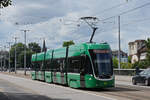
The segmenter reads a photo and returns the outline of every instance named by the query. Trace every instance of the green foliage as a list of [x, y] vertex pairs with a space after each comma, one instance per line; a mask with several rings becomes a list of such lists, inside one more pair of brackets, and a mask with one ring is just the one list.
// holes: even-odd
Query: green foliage
[[[131, 69], [132, 68], [132, 64], [128, 62], [129, 63], [121, 63], [121, 68], [124, 69]], [[113, 58], [113, 66], [114, 68], [118, 68], [118, 64], [119, 62], [117, 58], [115, 58], [117, 57]]]
[[[11, 63], [12, 67], [14, 67], [15, 61], [15, 47], [16, 49], [16, 55], [17, 63], [19, 59], [19, 55], [23, 50], [24, 52], [24, 47], [25, 45], [21, 43], [17, 43], [19, 44], [15, 44], [11, 46], [10, 53], [11, 57], [10, 60], [11, 58]], [[21, 65], [18, 65], [19, 63], [16, 64], [19, 66]]]
[[0, 0], [0, 8], [3, 8], [8, 6], [12, 4], [12, 1], [10, 0]]
[[40, 45], [34, 42], [32, 42], [28, 44], [29, 49], [36, 53], [42, 52], [41, 51], [41, 47], [39, 46]]
[[74, 40], [69, 40], [71, 41], [64, 41], [63, 43], [63, 47], [67, 47], [68, 46], [76, 44], [72, 41]]
[[150, 38], [148, 38], [146, 42], [147, 52], [147, 56], [146, 59], [147, 57], [147, 62], [150, 67]]
[[114, 68], [118, 68], [118, 60], [115, 56], [115, 58], [113, 58], [113, 66]]
[[144, 60], [144, 61], [135, 62], [132, 67], [132, 68], [136, 68], [136, 66], [137, 66], [142, 69], [145, 69], [149, 67], [149, 61], [148, 60]]
[[131, 56], [128, 56], [128, 63], [131, 63]]
[[146, 60], [144, 61], [140, 61], [138, 65], [140, 68], [145, 69], [149, 66], [148, 63], [148, 61]]
[[145, 42], [147, 49], [147, 51], [146, 60], [141, 61], [137, 62], [134, 63], [132, 67], [133, 68], [135, 68], [137, 66], [142, 69], [145, 69], [150, 66], [150, 38], [148, 38]]
[[121, 63], [121, 68], [124, 69], [131, 69], [132, 68], [132, 64], [130, 63]]
[[[17, 44], [12, 45], [10, 50], [11, 60], [10, 58], [11, 68], [15, 67], [14, 66], [15, 62], [15, 47], [16, 49], [16, 54], [17, 64], [17, 68], [20, 67], [22, 67], [23, 69], [24, 63], [24, 49], [25, 45], [21, 43], [17, 43]], [[41, 51], [41, 47], [36, 43], [29, 43], [27, 48], [27, 45], [26, 48], [26, 61], [27, 67], [30, 67], [31, 63], [31, 55], [36, 52], [40, 52]]]
[[[31, 63], [31, 57], [34, 52], [29, 49], [26, 51], [26, 67], [30, 67]], [[19, 54], [18, 58], [19, 64], [22, 68], [24, 65], [24, 51], [23, 51]]]

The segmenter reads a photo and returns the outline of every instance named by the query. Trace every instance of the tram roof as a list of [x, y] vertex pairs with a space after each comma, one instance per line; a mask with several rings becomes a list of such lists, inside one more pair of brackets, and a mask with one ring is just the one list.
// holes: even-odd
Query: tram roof
[[[106, 43], [83, 43], [81, 44], [73, 45], [69, 46], [69, 50], [68, 57], [77, 56], [84, 54], [85, 54], [86, 51], [90, 49], [110, 49], [110, 46]], [[54, 52], [53, 58], [65, 58], [66, 56], [66, 47], [62, 47], [62, 48], [55, 49]], [[44, 60], [44, 52], [40, 52], [42, 53], [33, 54], [32, 57], [32, 61], [39, 61]], [[52, 57], [52, 51], [54, 50], [47, 50], [45, 57], [45, 60], [51, 59]]]

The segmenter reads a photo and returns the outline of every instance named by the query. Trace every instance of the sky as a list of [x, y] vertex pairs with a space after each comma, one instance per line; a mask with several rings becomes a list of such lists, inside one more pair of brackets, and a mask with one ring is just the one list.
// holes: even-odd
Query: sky
[[[29, 30], [27, 33], [27, 43], [33, 42], [37, 42], [42, 46], [43, 39], [47, 40], [46, 41], [46, 45], [49, 49], [53, 49], [57, 48], [62, 47], [63, 41], [67, 41], [72, 40], [77, 44], [87, 42], [89, 42], [92, 33], [92, 29], [83, 21], [78, 19], [82, 17], [92, 16], [99, 18], [97, 25], [98, 29], [95, 34], [93, 41], [98, 43], [102, 42], [106, 42], [110, 44], [112, 50], [118, 50], [118, 15], [122, 13], [145, 4], [150, 3], [150, 0], [12, 0], [12, 5], [6, 8], [0, 9], [0, 46], [7, 45], [7, 42], [11, 42], [14, 43], [14, 37], [18, 37], [17, 42], [21, 42], [24, 43], [24, 34], [22, 30]], [[121, 20], [121, 49], [126, 52], [128, 52], [128, 43], [134, 41], [138, 39], [147, 39], [150, 35], [150, 14], [149, 12], [150, 8], [150, 4], [146, 6], [128, 13], [124, 14], [120, 16]], [[116, 17], [109, 18], [114, 15]], [[107, 18], [110, 19], [103, 20]]]

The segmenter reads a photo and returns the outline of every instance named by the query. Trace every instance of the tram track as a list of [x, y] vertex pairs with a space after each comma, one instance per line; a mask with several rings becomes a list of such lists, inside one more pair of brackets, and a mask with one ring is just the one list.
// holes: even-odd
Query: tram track
[[150, 94], [149, 96], [150, 92], [150, 88], [146, 88], [139, 86], [140, 87], [136, 86], [130, 86], [120, 85], [116, 85], [116, 86], [115, 88], [101, 89], [103, 90], [98, 89], [94, 89], [87, 92], [89, 92], [93, 93], [97, 95], [101, 95], [105, 96], [119, 100], [150, 100]]

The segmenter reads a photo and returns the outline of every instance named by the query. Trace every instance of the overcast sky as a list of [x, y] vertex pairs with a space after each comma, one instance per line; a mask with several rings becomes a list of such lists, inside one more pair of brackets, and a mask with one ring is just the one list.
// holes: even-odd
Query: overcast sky
[[[63, 42], [64, 41], [73, 40], [77, 44], [83, 42], [88, 42], [90, 38], [92, 32], [89, 26], [84, 23], [79, 21], [79, 18], [86, 16], [93, 16], [98, 17], [99, 21], [97, 25], [98, 29], [92, 41], [99, 42], [104, 42], [102, 41], [108, 42], [113, 50], [118, 49], [118, 20], [116, 16], [104, 21], [100, 21], [106, 18], [117, 15], [121, 13], [140, 6], [145, 4], [150, 3], [150, 0], [127, 0], [112, 0], [13, 0], [13, 5], [9, 7], [0, 10], [1, 14], [0, 19], [0, 45], [5, 45], [8, 41], [14, 42], [14, 36], [18, 37], [18, 42], [24, 42], [24, 37], [23, 39], [24, 34], [20, 30], [24, 29], [31, 30], [27, 34], [27, 42], [36, 42], [41, 45], [42, 41], [42, 37], [46, 39], [46, 46], [51, 49], [61, 47]], [[137, 39], [147, 39], [150, 35], [150, 5], [149, 5], [129, 13], [125, 14], [121, 16], [121, 47], [124, 51], [128, 52], [128, 42], [134, 41]]]

